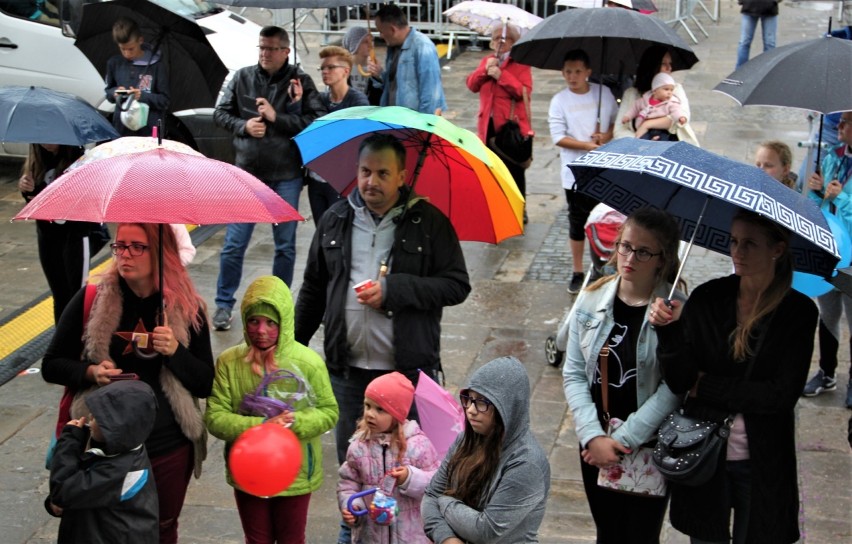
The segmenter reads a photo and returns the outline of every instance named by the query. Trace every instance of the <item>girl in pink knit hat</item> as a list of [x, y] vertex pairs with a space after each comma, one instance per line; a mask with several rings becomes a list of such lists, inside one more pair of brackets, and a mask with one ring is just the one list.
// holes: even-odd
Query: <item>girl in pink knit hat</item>
[[[360, 420], [348, 448], [346, 460], [339, 470], [338, 499], [344, 522], [352, 527], [352, 543], [387, 542], [393, 544], [427, 544], [431, 542], [425, 535], [420, 512], [420, 504], [426, 487], [440, 463], [435, 449], [416, 421], [407, 419], [414, 396], [414, 388], [411, 382], [399, 372], [391, 372], [373, 380], [366, 389], [364, 403], [364, 415]], [[356, 492], [379, 487], [397, 501], [398, 513], [395, 522], [389, 526], [380, 525], [370, 520], [368, 516], [355, 517], [348, 508], [348, 501]], [[364, 510], [369, 503], [360, 498], [352, 502], [355, 510]]]

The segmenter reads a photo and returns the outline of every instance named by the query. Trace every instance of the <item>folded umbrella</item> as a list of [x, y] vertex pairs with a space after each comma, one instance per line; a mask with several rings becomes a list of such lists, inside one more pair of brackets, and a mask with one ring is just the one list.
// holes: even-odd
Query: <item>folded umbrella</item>
[[95, 108], [80, 98], [70, 94], [41, 87], [32, 87], [9, 86], [0, 88], [0, 141], [10, 142], [56, 144], [82, 146], [89, 143], [110, 140], [120, 136], [110, 122]]
[[489, 36], [498, 25], [508, 22], [520, 29], [522, 34], [542, 21], [542, 18], [532, 14], [514, 5], [480, 0], [467, 0], [458, 3], [443, 12], [450, 22], [466, 27], [480, 34]]
[[679, 220], [683, 240], [729, 256], [730, 226], [735, 213], [741, 209], [751, 211], [770, 219], [791, 232], [791, 247], [795, 269], [827, 277], [832, 273], [840, 257], [835, 240], [824, 216], [816, 205], [754, 166], [743, 164], [683, 142], [659, 142], [624, 137], [609, 143], [578, 158], [569, 165], [574, 173], [578, 190], [618, 210], [626, 215], [643, 206], [653, 206], [667, 211]]

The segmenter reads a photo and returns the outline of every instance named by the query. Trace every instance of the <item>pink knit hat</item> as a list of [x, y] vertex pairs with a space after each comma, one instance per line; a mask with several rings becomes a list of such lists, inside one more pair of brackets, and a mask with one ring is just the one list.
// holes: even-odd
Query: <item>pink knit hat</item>
[[398, 422], [402, 423], [406, 421], [414, 396], [414, 387], [410, 380], [399, 372], [392, 372], [372, 380], [366, 388], [365, 396], [375, 402]]
[[665, 85], [675, 85], [676, 83], [672, 76], [664, 72], [660, 72], [653, 78], [651, 87], [653, 91], [654, 90]]

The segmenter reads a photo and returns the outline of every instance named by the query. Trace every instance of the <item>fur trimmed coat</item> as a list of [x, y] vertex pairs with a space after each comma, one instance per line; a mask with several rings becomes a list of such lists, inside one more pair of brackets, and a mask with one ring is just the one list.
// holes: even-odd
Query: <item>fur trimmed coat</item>
[[[134, 334], [145, 334], [154, 328], [159, 305], [158, 292], [144, 299], [137, 296], [118, 275], [104, 276], [97, 286], [97, 291], [84, 335], [82, 319], [85, 288], [74, 296], [56, 327], [56, 332], [43, 360], [42, 375], [46, 381], [63, 385], [83, 392], [95, 386], [86, 379], [87, 366], [109, 360], [125, 373], [135, 373], [154, 390], [158, 403], [154, 429], [146, 442], [146, 448], [152, 458], [171, 452], [188, 441], [194, 445], [196, 478], [200, 476], [202, 462], [206, 456], [206, 432], [198, 403], [198, 398], [206, 398], [211, 392], [214, 374], [213, 359], [206, 316], [202, 315], [202, 327], [197, 332], [177, 312], [167, 310], [168, 321], [179, 343], [177, 350], [171, 357], [153, 356], [135, 348], [129, 340]], [[79, 402], [72, 406], [72, 417], [81, 416]]]

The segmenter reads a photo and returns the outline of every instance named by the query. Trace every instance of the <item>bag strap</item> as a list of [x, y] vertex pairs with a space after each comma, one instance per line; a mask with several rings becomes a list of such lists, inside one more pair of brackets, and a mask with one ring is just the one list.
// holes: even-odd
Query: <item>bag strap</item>
[[610, 421], [610, 415], [608, 409], [608, 391], [609, 387], [608, 378], [608, 357], [610, 349], [606, 344], [601, 349], [599, 356], [599, 369], [601, 377], [601, 392], [604, 417], [606, 421]]
[[525, 110], [530, 127], [532, 127], [532, 119], [530, 101], [527, 91], [526, 87], [522, 85], [522, 97], [524, 104]]

